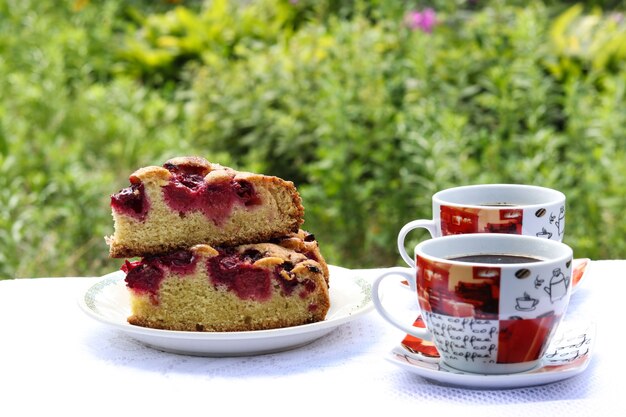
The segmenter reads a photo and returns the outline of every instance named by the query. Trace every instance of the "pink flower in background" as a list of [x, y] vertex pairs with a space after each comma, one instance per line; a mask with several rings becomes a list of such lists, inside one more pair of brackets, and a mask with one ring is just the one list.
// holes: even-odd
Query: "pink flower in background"
[[419, 29], [426, 33], [431, 33], [434, 27], [437, 23], [436, 17], [436, 13], [432, 8], [427, 8], [422, 11], [412, 11], [408, 13], [405, 18], [405, 22], [408, 27], [413, 30]]

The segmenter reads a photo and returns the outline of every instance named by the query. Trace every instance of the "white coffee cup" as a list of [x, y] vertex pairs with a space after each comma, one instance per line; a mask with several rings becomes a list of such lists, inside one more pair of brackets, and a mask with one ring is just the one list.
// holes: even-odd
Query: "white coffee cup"
[[413, 230], [419, 228], [427, 229], [433, 237], [461, 234], [480, 233], [497, 233], [536, 236], [562, 242], [565, 224], [565, 196], [562, 192], [548, 188], [530, 185], [512, 184], [481, 184], [451, 188], [433, 194], [432, 201], [433, 220], [422, 219], [409, 222], [401, 230], [397, 239], [398, 249], [403, 259], [410, 266], [415, 266], [405, 247], [406, 236]]
[[[422, 242], [414, 248], [416, 268], [410, 271], [400, 268], [389, 271], [375, 280], [372, 291], [374, 304], [382, 317], [406, 333], [419, 338], [433, 341], [444, 363], [453, 368], [468, 372], [494, 374], [522, 372], [537, 367], [567, 308], [572, 288], [572, 249], [564, 243], [531, 236], [483, 233], [447, 236]], [[406, 279], [416, 295], [421, 314], [426, 324], [426, 328], [412, 327], [406, 319], [415, 318], [415, 311], [408, 311], [404, 321], [398, 317], [398, 312], [391, 313], [382, 301], [379, 288], [383, 280], [398, 275]], [[458, 259], [465, 256], [473, 256], [474, 260]], [[516, 257], [533, 258], [530, 262]], [[396, 291], [406, 291], [395, 285]]]

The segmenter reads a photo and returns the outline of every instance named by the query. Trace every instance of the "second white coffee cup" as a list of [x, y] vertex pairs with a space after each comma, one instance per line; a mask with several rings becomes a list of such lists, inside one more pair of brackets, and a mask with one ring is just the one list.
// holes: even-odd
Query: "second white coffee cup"
[[415, 266], [412, 258], [407, 252], [405, 247], [407, 234], [420, 227], [428, 230], [432, 237], [462, 234], [486, 233], [514, 234], [540, 237], [562, 242], [565, 228], [565, 207], [566, 197], [562, 192], [552, 189], [533, 185], [513, 184], [480, 184], [451, 188], [437, 192], [432, 198], [432, 207], [433, 219], [422, 219], [409, 222], [400, 231], [397, 240], [398, 249], [404, 261], [411, 267]]

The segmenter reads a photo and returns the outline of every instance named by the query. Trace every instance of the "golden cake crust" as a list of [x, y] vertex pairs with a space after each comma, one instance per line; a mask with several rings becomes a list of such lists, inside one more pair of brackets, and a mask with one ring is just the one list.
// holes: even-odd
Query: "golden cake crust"
[[[217, 246], [230, 246], [267, 241], [297, 232], [304, 221], [304, 207], [294, 184], [278, 177], [239, 171], [213, 163], [199, 157], [178, 157], [168, 160], [162, 167], [154, 166], [143, 167], [132, 173], [129, 178], [131, 186], [112, 196], [112, 213], [114, 221], [114, 234], [105, 238], [112, 258], [148, 256], [202, 243]], [[204, 183], [197, 186], [206, 188], [233, 185], [251, 187], [255, 200], [250, 205], [248, 201], [234, 199], [223, 218], [210, 218], [200, 209], [189, 210], [172, 208], [166, 197], [166, 190], [181, 172], [191, 172], [204, 178]], [[114, 205], [114, 199], [122, 193], [133, 194], [140, 203], [143, 211], [138, 215], [132, 211]]]
[[329, 272], [328, 265], [322, 254], [315, 236], [307, 231], [300, 229], [298, 232], [272, 240], [277, 244], [285, 248], [293, 250], [297, 252], [305, 254], [309, 258], [317, 261], [322, 269], [324, 275], [328, 282]]

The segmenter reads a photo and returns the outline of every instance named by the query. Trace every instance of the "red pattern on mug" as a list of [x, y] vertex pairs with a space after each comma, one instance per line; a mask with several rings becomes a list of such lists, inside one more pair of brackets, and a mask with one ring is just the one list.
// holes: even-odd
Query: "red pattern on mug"
[[448, 235], [478, 233], [493, 233], [522, 234], [523, 214], [523, 210], [510, 208], [504, 209], [495, 207], [489, 208], [465, 208], [442, 205], [440, 208], [441, 230], [443, 236]]
[[528, 362], [536, 360], [542, 357], [547, 347], [547, 344], [550, 339], [549, 334], [554, 328], [554, 323], [560, 318], [552, 313], [551, 315], [546, 316], [534, 319], [524, 319], [500, 320], [500, 324], [497, 363], [513, 363]]
[[[498, 319], [499, 290], [501, 271], [499, 267], [474, 267], [467, 265], [452, 266], [447, 264], [432, 261], [422, 258], [417, 258], [417, 282], [418, 294], [423, 310], [440, 314], [457, 317], [467, 317], [471, 316], [481, 319]], [[455, 276], [455, 280], [450, 282], [450, 275]]]

